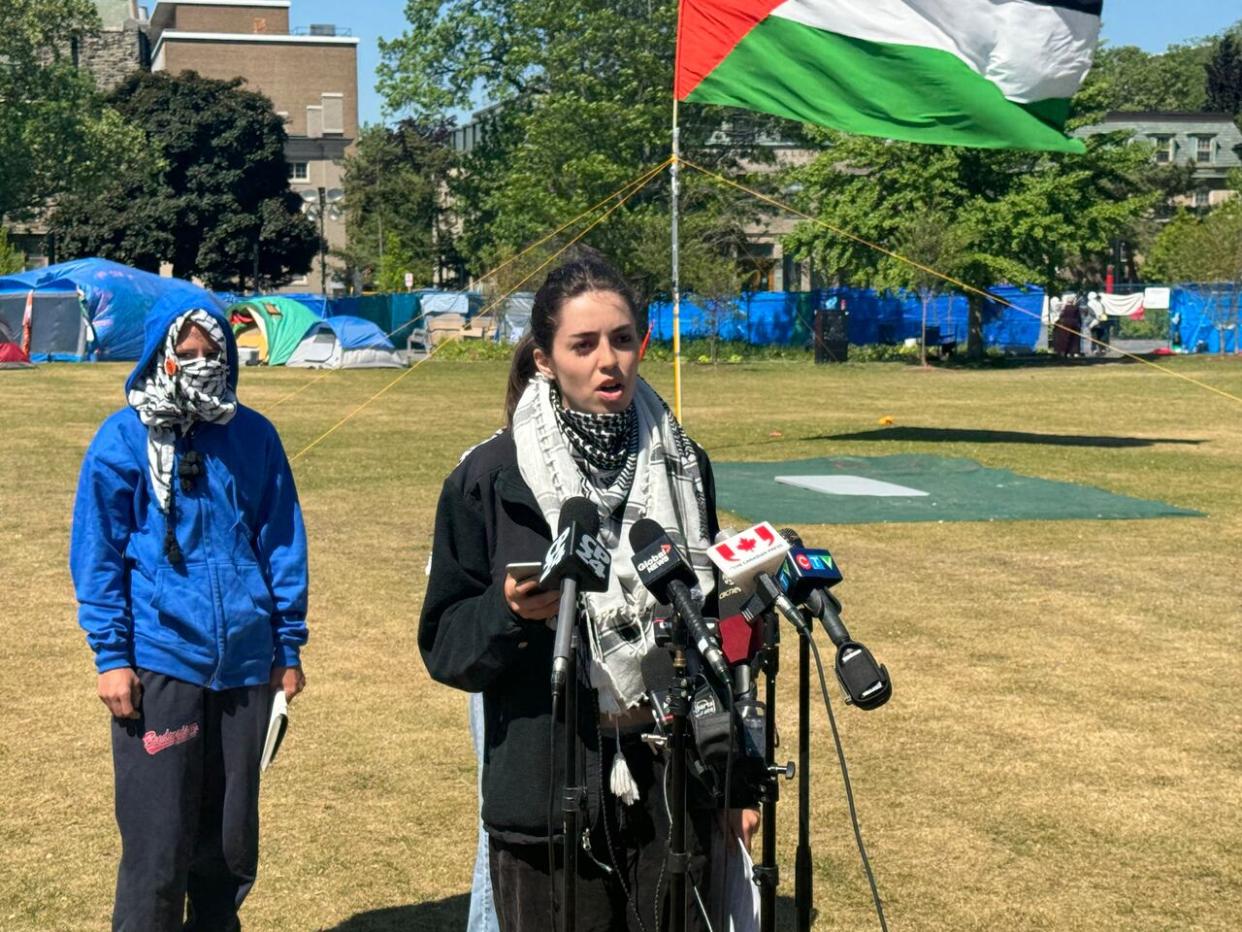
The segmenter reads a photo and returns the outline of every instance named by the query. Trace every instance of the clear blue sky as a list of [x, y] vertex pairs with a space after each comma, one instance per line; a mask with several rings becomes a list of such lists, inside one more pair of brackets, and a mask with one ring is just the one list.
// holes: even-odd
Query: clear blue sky
[[[1169, 44], [1216, 33], [1242, 18], [1242, 4], [1234, 0], [1104, 0], [1103, 35], [1113, 45], [1137, 45], [1148, 51], [1161, 51]], [[363, 122], [378, 122], [381, 118], [381, 101], [374, 89], [375, 81], [374, 70], [379, 60], [377, 38], [395, 38], [405, 27], [403, 0], [358, 0], [349, 4], [336, 0], [292, 0], [291, 16], [293, 25], [305, 26], [314, 23], [331, 23], [351, 29], [361, 40], [359, 47], [359, 75], [360, 117]]]

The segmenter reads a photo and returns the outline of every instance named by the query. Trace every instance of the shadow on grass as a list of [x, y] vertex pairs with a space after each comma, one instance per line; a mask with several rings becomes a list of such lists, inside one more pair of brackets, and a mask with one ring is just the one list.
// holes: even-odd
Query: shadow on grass
[[[360, 913], [333, 927], [326, 932], [459, 932], [467, 926], [470, 894], [461, 894], [440, 900], [413, 905], [390, 907]], [[796, 929], [795, 901], [791, 895], [777, 895], [777, 929], [783, 931]], [[813, 926], [818, 912], [813, 907], [811, 915]]]
[[469, 908], [470, 895], [466, 893], [423, 903], [383, 908], [360, 913], [333, 927], [326, 932], [459, 932], [466, 928]]
[[1127, 448], [1147, 447], [1160, 444], [1199, 445], [1207, 441], [1182, 438], [1148, 438], [1117, 436], [1051, 434], [1018, 431], [917, 427], [886, 427], [864, 431], [804, 438], [811, 440], [847, 441], [1003, 443], [1074, 447]]

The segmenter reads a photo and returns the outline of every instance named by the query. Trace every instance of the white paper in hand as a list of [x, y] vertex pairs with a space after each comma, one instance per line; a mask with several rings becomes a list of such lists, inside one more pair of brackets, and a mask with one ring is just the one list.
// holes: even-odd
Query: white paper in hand
[[273, 696], [272, 707], [263, 752], [260, 763], [261, 771], [265, 771], [274, 759], [283, 740], [288, 726], [288, 703], [283, 689], [278, 689]]

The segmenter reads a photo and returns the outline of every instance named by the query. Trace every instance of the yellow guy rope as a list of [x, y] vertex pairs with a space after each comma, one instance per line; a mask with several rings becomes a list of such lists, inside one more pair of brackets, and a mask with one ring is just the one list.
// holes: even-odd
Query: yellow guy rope
[[[671, 156], [661, 164], [642, 173], [542, 238], [527, 246], [495, 268], [478, 277], [480, 282], [498, 274], [507, 267], [563, 232], [607, 203], [614, 198], [624, 195], [627, 199], [652, 180], [652, 178], [670, 164], [672, 160]], [[336, 370], [325, 370], [316, 377], [276, 401], [268, 410], [278, 407], [329, 376]], [[385, 335], [390, 338], [411, 323], [407, 321]], [[494, 302], [485, 311], [476, 316], [476, 320], [484, 317], [500, 302]], [[514, 292], [510, 291], [502, 300]], [[629, 191], [636, 186], [637, 190]]]
[[[881, 245], [821, 220], [754, 189], [705, 168], [683, 157], [679, 161], [710, 178], [748, 194], [779, 209], [786, 211], [840, 236], [858, 243], [934, 276], [958, 288], [984, 297], [988, 300], [1012, 309], [1028, 316], [1042, 319], [1042, 315], [1027, 310], [891, 250]], [[1163, 373], [1182, 380], [1242, 405], [1242, 398], [1204, 382], [1137, 355], [1117, 350], [1123, 356], [1141, 363]], [[1051, 323], [1058, 329], [1078, 333], [1058, 323]], [[1087, 341], [1103, 346], [1107, 345], [1088, 336]]]
[[[490, 314], [523, 285], [550, 265], [562, 254], [622, 206], [660, 173], [669, 164], [667, 160], [630, 184], [623, 187], [621, 191], [629, 190], [603, 213], [580, 231], [563, 246], [503, 295], [496, 299], [475, 318], [482, 319]], [[439, 349], [456, 339], [460, 339], [460, 334], [454, 334], [451, 339], [433, 348], [428, 355], [400, 374], [292, 457], [289, 462], [295, 463], [311, 450], [317, 446], [355, 416], [432, 358]]]

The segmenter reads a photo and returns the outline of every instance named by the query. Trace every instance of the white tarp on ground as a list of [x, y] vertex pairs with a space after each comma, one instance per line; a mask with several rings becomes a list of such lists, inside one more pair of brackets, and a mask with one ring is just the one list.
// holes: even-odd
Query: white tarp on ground
[[824, 475], [776, 476], [775, 482], [824, 494], [835, 495], [877, 497], [925, 497], [930, 493], [898, 484], [859, 476], [835, 475]]

